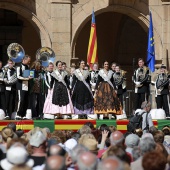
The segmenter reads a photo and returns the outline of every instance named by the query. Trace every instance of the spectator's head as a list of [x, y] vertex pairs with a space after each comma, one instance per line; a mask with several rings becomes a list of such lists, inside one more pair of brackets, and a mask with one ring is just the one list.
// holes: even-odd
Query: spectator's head
[[150, 132], [153, 136], [158, 130], [155, 126], [151, 126], [149, 129], [149, 134]]
[[146, 138], [142, 138], [139, 143], [139, 147], [141, 152], [141, 155], [143, 155], [148, 152], [150, 152], [154, 150], [155, 150], [156, 146], [156, 143], [155, 142], [152, 138], [148, 137], [144, 137]]
[[77, 165], [79, 170], [88, 170], [86, 169], [91, 170], [96, 170], [97, 166], [97, 159], [96, 155], [90, 152], [84, 152], [80, 154], [78, 158]]
[[144, 101], [141, 106], [141, 109], [146, 110], [144, 111], [149, 112], [151, 109], [151, 103], [150, 103], [146, 101]]
[[61, 138], [54, 134], [52, 134], [50, 138], [50, 142], [52, 140], [57, 142], [57, 144], [62, 143], [62, 142]]
[[153, 136], [156, 143], [163, 143], [164, 139], [164, 133], [161, 131], [159, 130], [156, 132], [155, 133]]
[[91, 138], [84, 140], [82, 144], [83, 145], [91, 152], [95, 154], [99, 153], [98, 152], [98, 148], [97, 147], [98, 143], [97, 143], [96, 139], [89, 139]]
[[66, 155], [66, 151], [59, 145], [55, 144], [56, 145], [53, 145], [49, 148], [48, 152], [48, 156], [56, 155], [65, 156]]
[[55, 138], [58, 142], [59, 143], [64, 143], [66, 140], [66, 135], [63, 131], [59, 130], [57, 131], [52, 132], [50, 139], [51, 138]]
[[64, 144], [64, 146], [67, 152], [70, 154], [71, 150], [78, 144], [76, 140], [74, 139], [71, 139], [67, 140]]
[[110, 124], [109, 129], [111, 133], [116, 131], [116, 127], [111, 125]]
[[22, 135], [23, 137], [24, 131], [22, 129], [19, 129], [15, 132], [19, 139]]
[[78, 143], [79, 138], [81, 137], [80, 133], [76, 132], [73, 132], [71, 136], [71, 138], [75, 139]]
[[76, 163], [79, 156], [82, 152], [86, 152], [89, 150], [84, 146], [79, 144], [75, 146], [70, 153], [71, 158], [72, 158], [73, 163]]
[[7, 148], [8, 150], [11, 146], [16, 145], [22, 145], [26, 147], [28, 143], [28, 140], [27, 140], [23, 138], [16, 138], [18, 139], [13, 139], [8, 142], [7, 144]]
[[12, 129], [8, 127], [4, 127], [6, 128], [3, 128], [1, 132], [2, 138], [4, 142], [9, 142], [13, 137], [14, 139], [14, 133]]
[[86, 134], [82, 135], [79, 139], [78, 143], [83, 145], [84, 141], [88, 139], [95, 139], [94, 135], [92, 134]]
[[111, 145], [116, 146], [114, 145], [118, 145], [122, 146], [124, 143], [124, 137], [123, 133], [119, 132], [121, 131], [116, 131], [112, 133], [111, 132], [110, 139]]
[[109, 127], [105, 124], [102, 124], [99, 129], [101, 130], [99, 131], [104, 131], [105, 130], [109, 131]]
[[49, 148], [53, 145], [59, 144], [58, 143], [58, 141], [52, 138], [53, 139], [50, 138], [47, 142], [47, 147]]
[[125, 139], [125, 145], [129, 148], [135, 148], [133, 147], [138, 146], [140, 139], [137, 135], [133, 134], [129, 134]]
[[80, 132], [81, 135], [86, 134], [90, 134], [91, 132], [91, 128], [89, 126], [85, 125], [83, 125], [79, 132]]
[[153, 152], [149, 152], [144, 155], [142, 161], [142, 165], [144, 169], [145, 170], [165, 170], [166, 165], [167, 161], [166, 157], [161, 153], [160, 152], [152, 151]]
[[27, 134], [27, 139], [30, 140], [33, 135], [38, 131], [42, 132], [47, 139], [47, 134], [46, 130], [43, 129], [39, 127], [35, 127], [34, 129], [30, 130]]
[[143, 139], [148, 138], [154, 139], [152, 134], [150, 133], [144, 133], [141, 138]]
[[115, 156], [119, 158], [121, 160], [129, 164], [130, 164], [131, 160], [130, 158], [125, 151], [125, 150], [118, 146], [111, 146], [108, 150], [106, 156], [106, 157]]
[[101, 161], [98, 165], [98, 166], [97, 170], [124, 170], [124, 165], [123, 164], [117, 157], [113, 156], [111, 157], [109, 157]]
[[5, 170], [9, 170], [15, 165], [26, 165], [30, 167], [32, 167], [34, 165], [34, 161], [32, 159], [28, 159], [28, 154], [25, 148], [23, 147], [25, 146], [13, 146], [7, 151], [6, 158], [1, 161], [1, 167]]
[[90, 122], [85, 122], [87, 123], [83, 124], [90, 127], [90, 129], [94, 129], [94, 125]]
[[170, 135], [170, 127], [168, 126], [164, 126], [166, 127], [163, 127], [162, 131], [164, 134], [165, 135]]
[[65, 158], [61, 156], [57, 155], [53, 156], [51, 156], [46, 159], [45, 167], [44, 170], [65, 170], [66, 168], [65, 162]]
[[11, 128], [13, 131], [14, 132], [16, 132], [16, 124], [12, 122], [8, 124], [7, 127]]
[[38, 132], [34, 132], [36, 133], [32, 135], [29, 142], [33, 149], [34, 151], [35, 148], [44, 149], [45, 151], [46, 147], [46, 136], [40, 131], [36, 131]]
[[168, 157], [168, 153], [163, 144], [161, 143], [156, 143], [156, 146], [155, 151], [163, 153], [165, 157]]

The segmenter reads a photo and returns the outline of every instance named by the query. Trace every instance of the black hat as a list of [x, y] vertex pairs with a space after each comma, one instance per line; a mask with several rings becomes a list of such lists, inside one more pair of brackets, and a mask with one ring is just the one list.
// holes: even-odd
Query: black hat
[[163, 63], [160, 68], [162, 68], [166, 69], [166, 67]]

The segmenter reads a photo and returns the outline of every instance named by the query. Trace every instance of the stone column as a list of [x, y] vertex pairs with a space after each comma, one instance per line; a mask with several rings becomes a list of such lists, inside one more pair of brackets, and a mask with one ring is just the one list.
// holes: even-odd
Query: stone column
[[52, 30], [51, 36], [52, 42], [52, 48], [54, 51], [56, 55], [56, 60], [60, 60], [66, 62], [68, 66], [70, 65], [71, 53], [70, 40], [71, 42], [71, 18], [72, 20], [71, 13], [71, 8], [72, 10], [71, 4], [71, 0], [49, 0], [49, 3], [51, 3], [51, 22], [52, 26], [51, 30]]
[[163, 58], [162, 56], [163, 64], [165, 64], [167, 67], [168, 70], [170, 68], [169, 66], [170, 56], [169, 52], [170, 54], [170, 15], [169, 17], [170, 13], [170, 0], [162, 0], [163, 14], [162, 19], [163, 23], [162, 25], [163, 29], [162, 27], [163, 34], [162, 32], [163, 36]]

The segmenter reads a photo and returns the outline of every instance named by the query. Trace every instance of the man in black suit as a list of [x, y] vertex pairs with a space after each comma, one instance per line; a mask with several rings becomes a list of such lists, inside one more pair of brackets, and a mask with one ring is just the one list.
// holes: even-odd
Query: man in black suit
[[126, 91], [126, 80], [124, 72], [126, 71], [120, 70], [120, 66], [118, 64], [115, 68], [115, 73], [113, 75], [115, 86], [116, 84], [117, 95], [121, 103], [123, 109], [123, 95]]
[[6, 88], [5, 91], [6, 107], [6, 119], [10, 119], [11, 115], [14, 110], [15, 106], [16, 92], [16, 84], [17, 80], [16, 69], [12, 66], [14, 66], [14, 62], [10, 59], [9, 58], [7, 65], [9, 66], [5, 68], [4, 69], [5, 84]]
[[141, 107], [142, 102], [147, 101], [148, 101], [149, 87], [150, 81], [149, 68], [145, 66], [144, 65], [144, 60], [141, 58], [139, 58], [138, 61], [138, 66], [139, 66], [134, 72], [133, 81], [134, 79], [135, 87], [135, 110], [138, 109], [142, 108]]
[[19, 120], [23, 118], [24, 120], [26, 113], [27, 108], [28, 110], [28, 95], [29, 97], [28, 89], [29, 91], [28, 86], [28, 81], [33, 78], [31, 76], [25, 77], [24, 76], [24, 70], [29, 70], [29, 65], [31, 61], [31, 57], [27, 55], [25, 55], [22, 61], [22, 62], [18, 68], [17, 66], [17, 78], [18, 80], [16, 86], [18, 94], [18, 101], [17, 114], [16, 119], [20, 119]]
[[156, 100], [158, 110], [159, 108], [163, 108], [165, 112], [167, 117], [170, 117], [169, 110], [169, 84], [170, 76], [167, 71], [165, 65], [162, 65], [160, 69], [160, 74], [157, 75], [156, 84], [155, 83], [156, 91]]

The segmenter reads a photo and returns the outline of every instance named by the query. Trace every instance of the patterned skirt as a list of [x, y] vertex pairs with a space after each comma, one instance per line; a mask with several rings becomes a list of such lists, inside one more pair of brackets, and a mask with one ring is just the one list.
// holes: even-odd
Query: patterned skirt
[[105, 82], [101, 82], [99, 85], [98, 90], [94, 99], [94, 113], [97, 114], [114, 114], [118, 115], [122, 114], [122, 107], [120, 102], [115, 91], [109, 84], [110, 83]]
[[46, 99], [45, 102], [43, 110], [44, 115], [45, 114], [54, 114], [54, 115], [59, 113], [62, 114], [74, 114], [74, 111], [72, 103], [68, 90], [67, 89], [69, 99], [69, 103], [66, 105], [58, 106], [60, 105], [53, 104], [52, 100], [53, 96], [53, 89], [49, 90], [48, 89], [48, 94]]

